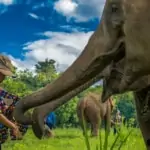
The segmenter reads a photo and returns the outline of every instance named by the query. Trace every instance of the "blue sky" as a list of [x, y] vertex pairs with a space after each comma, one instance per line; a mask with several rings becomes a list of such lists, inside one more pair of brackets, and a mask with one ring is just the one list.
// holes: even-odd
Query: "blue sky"
[[89, 38], [98, 25], [99, 23], [105, 0], [92, 0], [87, 2], [87, 0], [0, 0], [0, 42], [1, 40], [0, 49], [1, 53], [8, 55], [12, 60], [13, 64], [17, 67], [22, 70], [26, 68], [30, 69], [34, 71], [34, 66], [37, 61], [41, 61], [47, 58], [56, 60], [58, 64], [58, 70], [63, 71], [76, 59], [81, 52], [88, 41]]

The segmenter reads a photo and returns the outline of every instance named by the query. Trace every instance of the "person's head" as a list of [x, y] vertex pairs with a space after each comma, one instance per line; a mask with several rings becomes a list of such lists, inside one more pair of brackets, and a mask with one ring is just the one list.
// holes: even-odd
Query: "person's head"
[[120, 111], [118, 110], [117, 109], [116, 115], [120, 115]]
[[10, 59], [6, 56], [2, 55], [0, 55], [0, 83], [4, 80], [6, 76], [13, 76], [13, 74], [11, 70], [12, 70], [13, 66]]

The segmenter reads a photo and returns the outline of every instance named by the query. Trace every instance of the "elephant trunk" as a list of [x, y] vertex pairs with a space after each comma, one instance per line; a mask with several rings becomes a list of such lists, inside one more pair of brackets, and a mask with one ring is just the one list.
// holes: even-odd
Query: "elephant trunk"
[[[52, 84], [50, 84], [36, 92], [32, 93], [32, 94], [25, 97], [20, 101], [19, 102], [16, 107], [14, 113], [14, 115], [17, 121], [22, 122], [26, 122], [29, 120], [24, 116], [24, 112], [31, 108], [41, 105], [58, 98], [64, 95], [68, 92], [71, 91], [76, 88], [83, 84], [100, 72], [108, 65], [113, 58], [119, 46], [121, 41], [117, 41], [117, 43], [111, 42], [111, 46], [110, 44], [108, 45], [101, 36], [105, 34], [101, 33], [98, 33], [103, 31], [101, 30], [103, 29], [97, 29], [101, 31], [99, 31], [95, 32], [89, 41], [89, 42], [85, 48], [85, 49], [81, 54], [79, 58]], [[110, 52], [106, 52], [109, 51], [107, 50], [112, 48], [113, 47], [113, 48]], [[94, 35], [97, 34], [99, 35]], [[98, 52], [101, 51], [103, 52]]]
[[50, 102], [40, 106], [34, 109], [32, 116], [33, 122], [32, 126], [34, 134], [39, 138], [41, 138], [44, 130], [44, 122], [43, 118], [49, 114], [49, 112], [56, 110], [58, 107], [64, 104], [73, 97], [75, 96], [89, 87], [93, 84], [98, 81], [105, 76], [105, 77], [109, 75], [110, 67], [109, 69], [109, 65], [102, 73], [100, 73], [95, 77], [90, 80], [84, 84], [77, 88], [60, 98], [55, 100], [55, 101]]

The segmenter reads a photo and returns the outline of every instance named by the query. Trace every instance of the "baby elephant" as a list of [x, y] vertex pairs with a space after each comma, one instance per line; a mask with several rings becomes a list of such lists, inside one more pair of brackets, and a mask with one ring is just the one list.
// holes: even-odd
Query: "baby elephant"
[[108, 124], [108, 130], [110, 130], [111, 118], [111, 114], [113, 107], [112, 99], [110, 98], [104, 103], [101, 102], [101, 96], [100, 94], [92, 93], [88, 93], [86, 96], [80, 99], [77, 105], [77, 115], [80, 123], [83, 130], [83, 134], [85, 134], [84, 132], [83, 119], [84, 117], [85, 123], [90, 123], [91, 127], [91, 136], [98, 136], [98, 130], [102, 119], [105, 123], [105, 130], [106, 132], [106, 127]]

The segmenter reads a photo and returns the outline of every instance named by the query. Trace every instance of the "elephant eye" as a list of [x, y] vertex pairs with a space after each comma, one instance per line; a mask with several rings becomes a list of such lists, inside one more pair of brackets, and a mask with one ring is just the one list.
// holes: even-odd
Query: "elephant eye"
[[112, 12], [115, 13], [119, 10], [118, 9], [117, 5], [113, 4], [112, 5]]

